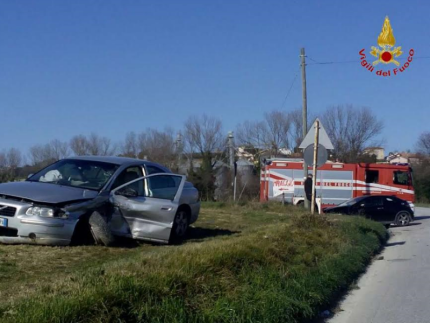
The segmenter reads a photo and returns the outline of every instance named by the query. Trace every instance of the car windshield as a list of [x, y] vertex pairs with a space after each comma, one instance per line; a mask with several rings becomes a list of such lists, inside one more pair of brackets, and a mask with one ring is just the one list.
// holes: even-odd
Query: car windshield
[[340, 204], [338, 205], [341, 206], [351, 206], [364, 199], [364, 197], [358, 197], [351, 199]]
[[49, 166], [30, 177], [26, 181], [37, 182], [41, 182], [87, 189], [99, 191], [107, 182], [115, 172], [119, 166], [114, 164], [102, 162], [85, 160], [76, 160], [71, 159], [67, 160], [61, 160]]

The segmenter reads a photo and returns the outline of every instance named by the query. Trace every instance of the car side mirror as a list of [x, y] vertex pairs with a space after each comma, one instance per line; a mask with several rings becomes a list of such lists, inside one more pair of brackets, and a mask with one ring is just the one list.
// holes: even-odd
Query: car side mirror
[[364, 207], [366, 205], [364, 204], [360, 204], [360, 207]]
[[114, 193], [116, 195], [118, 195], [130, 198], [133, 197], [137, 197], [138, 195], [137, 191], [131, 188], [127, 187], [124, 188], [119, 190]]
[[35, 174], [31, 173], [27, 176], [27, 180], [28, 179], [34, 175]]

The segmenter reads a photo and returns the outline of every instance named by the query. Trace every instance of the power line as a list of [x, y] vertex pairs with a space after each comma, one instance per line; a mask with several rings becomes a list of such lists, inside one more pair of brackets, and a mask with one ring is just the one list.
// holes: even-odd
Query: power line
[[317, 61], [308, 56], [308, 59], [314, 62], [315, 63], [308, 63], [308, 65], [321, 65], [336, 64], [353, 63], [360, 62], [360, 60], [356, 60], [342, 61], [329, 61], [323, 62]]
[[292, 81], [288, 91], [285, 97], [281, 106], [281, 110], [282, 110], [290, 93], [295, 82], [297, 78], [299, 70], [301, 69], [299, 68], [296, 73]]
[[[355, 63], [359, 63], [360, 61], [359, 59], [355, 60], [341, 61], [327, 61], [323, 62], [317, 61], [313, 59], [310, 57], [307, 58], [315, 63], [309, 63], [306, 65], [321, 65], [340, 64]], [[413, 59], [429, 59], [430, 57], [430, 56], [416, 56], [418, 57], [413, 57]], [[405, 57], [403, 58], [396, 58], [399, 60], [406, 60], [407, 58]]]

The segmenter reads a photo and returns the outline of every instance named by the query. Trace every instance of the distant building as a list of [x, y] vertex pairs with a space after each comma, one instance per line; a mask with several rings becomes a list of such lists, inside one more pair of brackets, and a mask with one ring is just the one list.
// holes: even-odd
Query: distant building
[[258, 162], [258, 158], [262, 159], [266, 158], [267, 159], [276, 157], [281, 158], [291, 157], [292, 153], [291, 149], [285, 148], [279, 148], [275, 155], [273, 151], [269, 149], [242, 147], [237, 147], [236, 154], [237, 159], [245, 159], [254, 164], [255, 166]]
[[420, 155], [412, 153], [404, 152], [400, 152], [396, 153], [391, 153], [386, 157], [386, 161], [391, 164], [396, 164], [398, 163], [403, 164], [417, 164], [421, 163], [422, 158]]

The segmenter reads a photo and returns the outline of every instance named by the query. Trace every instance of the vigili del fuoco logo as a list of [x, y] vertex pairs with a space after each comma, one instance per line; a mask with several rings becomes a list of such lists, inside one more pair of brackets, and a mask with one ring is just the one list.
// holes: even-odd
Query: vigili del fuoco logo
[[403, 54], [401, 47], [395, 47], [396, 42], [388, 15], [384, 21], [381, 33], [379, 34], [378, 43], [379, 47], [372, 46], [371, 49], [370, 54], [377, 58], [372, 62], [368, 62], [366, 59], [365, 49], [362, 49], [359, 53], [360, 55], [361, 65], [369, 71], [373, 73], [377, 65], [381, 63], [384, 64], [393, 64], [398, 67], [386, 70], [381, 69], [376, 71], [376, 75], [383, 76], [394, 76], [405, 71], [413, 60], [414, 52], [413, 48], [409, 50], [409, 55], [406, 62], [401, 67], [397, 58]]

